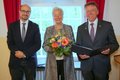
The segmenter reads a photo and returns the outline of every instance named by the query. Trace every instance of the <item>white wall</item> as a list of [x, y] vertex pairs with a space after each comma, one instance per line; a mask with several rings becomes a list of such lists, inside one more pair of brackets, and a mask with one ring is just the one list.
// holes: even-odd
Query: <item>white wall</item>
[[106, 1], [105, 6], [105, 10], [104, 19], [109, 21], [112, 22], [116, 35], [120, 35], [120, 0], [104, 0]]
[[7, 28], [5, 17], [4, 11], [3, 0], [0, 0], [0, 80], [10, 80], [10, 76], [8, 67], [9, 55], [9, 50], [8, 50], [6, 42]]
[[5, 17], [3, 4], [3, 0], [0, 0], [0, 37], [2, 37], [6, 36], [7, 29]]

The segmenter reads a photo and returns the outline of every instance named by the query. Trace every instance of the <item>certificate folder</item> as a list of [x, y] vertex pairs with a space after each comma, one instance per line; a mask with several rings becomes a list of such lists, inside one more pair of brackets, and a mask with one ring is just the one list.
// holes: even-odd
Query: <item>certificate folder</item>
[[77, 53], [78, 57], [80, 54], [85, 54], [91, 57], [102, 53], [100, 52], [106, 49], [108, 49], [108, 47], [101, 48], [93, 50], [93, 49], [87, 47], [76, 45], [78, 44], [73, 44], [71, 48], [71, 51]]

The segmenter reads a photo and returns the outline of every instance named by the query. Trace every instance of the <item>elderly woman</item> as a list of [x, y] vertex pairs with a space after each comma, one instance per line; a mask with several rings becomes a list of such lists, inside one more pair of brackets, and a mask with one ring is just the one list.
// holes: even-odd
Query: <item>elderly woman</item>
[[69, 38], [70, 40], [74, 41], [73, 31], [71, 26], [67, 25], [62, 23], [63, 17], [63, 10], [60, 8], [55, 7], [53, 10], [53, 18], [55, 23], [54, 25], [47, 28], [45, 33], [43, 47], [44, 49], [47, 53], [46, 67], [45, 72], [45, 80], [75, 80], [75, 78], [74, 63], [72, 54], [71, 52], [69, 56], [63, 56], [59, 57], [55, 55], [52, 49], [52, 48], [47, 45], [47, 40], [53, 36], [58, 35], [56, 34], [60, 32], [65, 35], [65, 37]]

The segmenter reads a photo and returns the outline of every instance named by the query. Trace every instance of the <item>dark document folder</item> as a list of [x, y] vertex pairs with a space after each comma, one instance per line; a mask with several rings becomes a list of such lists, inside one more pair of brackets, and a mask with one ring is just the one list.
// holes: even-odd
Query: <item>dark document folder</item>
[[90, 56], [91, 57], [102, 53], [100, 52], [106, 49], [108, 49], [108, 47], [101, 48], [93, 50], [93, 49], [87, 47], [76, 45], [78, 44], [73, 44], [71, 48], [71, 51], [77, 53], [78, 57], [80, 54], [85, 54]]

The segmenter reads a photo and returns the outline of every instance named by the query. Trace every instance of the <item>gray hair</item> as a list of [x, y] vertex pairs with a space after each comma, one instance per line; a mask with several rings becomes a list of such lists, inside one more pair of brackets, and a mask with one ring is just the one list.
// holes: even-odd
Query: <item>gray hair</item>
[[58, 7], [54, 7], [52, 13], [53, 15], [54, 11], [56, 11], [57, 10], [61, 12], [63, 16], [63, 10], [62, 9]]

